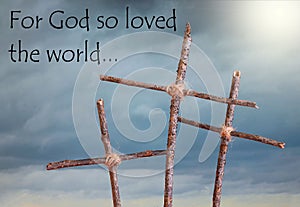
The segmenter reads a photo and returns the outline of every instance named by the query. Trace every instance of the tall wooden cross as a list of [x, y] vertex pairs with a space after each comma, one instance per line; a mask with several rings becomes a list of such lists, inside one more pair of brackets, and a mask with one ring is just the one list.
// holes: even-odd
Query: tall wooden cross
[[[184, 37], [180, 59], [178, 66], [177, 75], [175, 83], [168, 86], [163, 86], [108, 76], [101, 75], [100, 80], [107, 81], [132, 86], [161, 91], [168, 93], [171, 97], [169, 124], [167, 146], [166, 150], [158, 150], [152, 151], [150, 150], [143, 152], [125, 155], [117, 155], [112, 153], [107, 129], [103, 103], [103, 99], [97, 102], [103, 143], [105, 147], [106, 154], [106, 158], [99, 158], [79, 160], [67, 160], [48, 164], [47, 170], [83, 165], [100, 164], [106, 164], [110, 170], [110, 174], [114, 207], [121, 206], [116, 174], [116, 167], [121, 160], [126, 160], [144, 157], [162, 155], [166, 155], [165, 185], [164, 194], [164, 207], [172, 207], [173, 195], [173, 185], [174, 163], [177, 129], [178, 121], [214, 131], [219, 132], [221, 136], [221, 142], [214, 193], [213, 203], [213, 207], [218, 207], [220, 204], [221, 191], [227, 148], [232, 136], [236, 136], [263, 142], [283, 148], [285, 143], [258, 136], [234, 131], [232, 125], [234, 106], [238, 105], [257, 108], [256, 103], [250, 101], [237, 99], [240, 72], [236, 71], [234, 74], [231, 90], [229, 98], [220, 97], [191, 90], [185, 89], [184, 82], [188, 61], [189, 52], [191, 44], [191, 29], [189, 24], [187, 24]], [[224, 126], [222, 128], [214, 127], [189, 120], [178, 116], [181, 100], [186, 96], [190, 96], [228, 104], [227, 113]]]

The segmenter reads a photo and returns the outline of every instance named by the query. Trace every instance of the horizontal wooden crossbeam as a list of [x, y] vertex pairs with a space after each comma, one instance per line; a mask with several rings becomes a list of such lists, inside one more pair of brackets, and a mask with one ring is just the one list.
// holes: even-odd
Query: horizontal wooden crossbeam
[[[281, 142], [268, 138], [258, 135], [255, 135], [237, 131], [234, 130], [230, 132], [231, 137], [232, 136], [242, 138], [259, 142], [271, 145], [276, 147], [283, 148], [285, 147], [285, 143], [283, 142]], [[210, 125], [198, 122], [183, 118], [184, 117], [178, 117], [178, 121], [189, 125], [204, 129], [212, 131], [219, 133], [221, 133], [222, 129], [221, 127], [212, 126]]]
[[[79, 166], [94, 165], [101, 164], [105, 164], [106, 162], [106, 158], [104, 157], [100, 158], [92, 158], [88, 159], [72, 160], [66, 160], [62, 161], [54, 162], [49, 163], [46, 168], [48, 170], [54, 170], [62, 168], [66, 168]], [[119, 156], [122, 162], [123, 161], [148, 157], [157, 156], [166, 155], [166, 150], [148, 150], [146, 151], [128, 154], [120, 155]]]
[[[243, 106], [255, 108], [259, 108], [255, 102], [244, 100], [232, 99], [223, 97], [219, 97], [217, 96], [204, 93], [202, 93], [189, 89], [190, 90], [184, 89], [183, 92], [185, 96], [191, 96], [199, 98], [213, 101], [221, 103], [225, 103], [230, 104]], [[100, 80], [104, 81], [117, 83], [129, 86], [133, 86], [143, 88], [160, 91], [164, 92], [168, 92], [167, 91], [168, 86], [163, 86], [149, 83], [145, 83], [121, 78], [103, 75], [100, 75]]]

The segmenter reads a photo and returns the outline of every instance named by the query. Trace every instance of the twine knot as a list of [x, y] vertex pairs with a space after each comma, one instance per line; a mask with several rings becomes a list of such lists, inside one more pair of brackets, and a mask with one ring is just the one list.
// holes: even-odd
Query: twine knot
[[220, 134], [221, 137], [226, 139], [226, 140], [230, 142], [231, 140], [231, 132], [235, 129], [232, 127], [228, 127], [224, 125], [223, 124]]
[[168, 87], [167, 85], [166, 91], [169, 95], [173, 97], [177, 96], [180, 97], [180, 100], [183, 100], [184, 96], [185, 96], [184, 91], [185, 87], [184, 83], [180, 83], [176, 84], [177, 83], [174, 83], [170, 84]]
[[110, 154], [106, 154], [106, 158], [105, 163], [106, 166], [111, 167], [117, 166], [121, 163], [121, 159], [118, 154], [112, 153]]

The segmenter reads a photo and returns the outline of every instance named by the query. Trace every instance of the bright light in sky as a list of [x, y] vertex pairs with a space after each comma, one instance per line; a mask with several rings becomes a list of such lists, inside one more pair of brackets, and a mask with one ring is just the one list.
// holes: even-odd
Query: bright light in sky
[[262, 6], [257, 9], [257, 17], [258, 15], [260, 21], [258, 23], [264, 27], [266, 27], [263, 29], [269, 29], [274, 32], [283, 32], [287, 30], [288, 29], [292, 29], [294, 23], [297, 18], [296, 17], [298, 16], [294, 7], [287, 2], [264, 2]]
[[243, 6], [245, 6], [243, 10], [245, 19], [241, 19], [243, 26], [249, 29], [252, 34], [259, 36], [264, 39], [275, 40], [294, 37], [299, 34], [300, 20], [299, 7], [300, 9], [300, 2], [296, 1], [259, 1], [257, 2], [249, 2]]

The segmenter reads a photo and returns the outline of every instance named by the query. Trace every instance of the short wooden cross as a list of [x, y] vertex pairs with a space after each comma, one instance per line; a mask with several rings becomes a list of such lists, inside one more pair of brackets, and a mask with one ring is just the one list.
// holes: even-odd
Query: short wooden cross
[[104, 164], [106, 165], [109, 171], [112, 192], [113, 206], [116, 207], [121, 207], [121, 203], [118, 183], [117, 172], [117, 167], [121, 162], [121, 161], [141, 158], [164, 155], [166, 154], [166, 150], [154, 150], [156, 151], [149, 150], [132, 154], [120, 155], [113, 153], [111, 145], [110, 140], [104, 108], [104, 102], [101, 98], [97, 103], [97, 106], [100, 123], [101, 135], [101, 139], [105, 149], [106, 156], [103, 158], [95, 158], [79, 160], [67, 160], [56, 162], [49, 163], [47, 166], [47, 170], [55, 170], [55, 169], [71, 167], [87, 165]]

